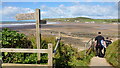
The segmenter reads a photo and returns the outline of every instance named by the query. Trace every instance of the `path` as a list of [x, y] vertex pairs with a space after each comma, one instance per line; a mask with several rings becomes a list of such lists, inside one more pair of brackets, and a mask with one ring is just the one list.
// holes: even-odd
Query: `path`
[[93, 57], [91, 60], [90, 65], [88, 65], [92, 68], [96, 68], [96, 66], [100, 66], [97, 68], [113, 68], [106, 60], [105, 58]]

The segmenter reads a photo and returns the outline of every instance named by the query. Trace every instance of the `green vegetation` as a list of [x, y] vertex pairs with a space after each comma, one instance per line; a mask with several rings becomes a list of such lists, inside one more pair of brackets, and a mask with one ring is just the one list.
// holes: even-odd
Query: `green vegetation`
[[109, 46], [107, 49], [106, 54], [106, 58], [108, 62], [117, 68], [120, 68], [120, 65], [118, 65], [119, 63], [119, 59], [120, 55], [119, 55], [120, 43], [119, 45], [120, 40], [118, 40], [114, 42], [110, 45]]
[[[32, 48], [30, 49], [36, 48], [35, 43], [35, 38], [31, 36], [29, 39], [26, 35], [25, 35], [21, 33], [15, 32], [17, 31], [12, 31], [8, 29], [3, 29], [0, 33], [2, 33], [2, 48]], [[37, 64], [37, 60], [36, 62], [37, 58], [37, 54], [27, 53], [11, 53], [6, 52], [2, 53], [3, 58], [2, 56], [2, 58], [4, 63], [26, 63], [27, 64], [28, 63], [33, 64]], [[47, 63], [48, 57], [47, 59], [47, 54], [41, 54], [41, 61], [39, 61], [43, 64]], [[42, 48], [45, 48], [43, 49], [47, 48], [47, 42], [44, 40], [41, 41], [42, 44]]]
[[[54, 57], [53, 58], [53, 64], [54, 64], [56, 68], [60, 68], [64, 67], [75, 68], [77, 66], [79, 66], [83, 68], [88, 68], [88, 64], [90, 63], [90, 59], [94, 56], [94, 53], [93, 52], [89, 54], [91, 55], [87, 56], [84, 55], [85, 51], [79, 52], [78, 51], [78, 50], [74, 48], [69, 45], [66, 45], [61, 42]], [[17, 31], [12, 31], [8, 29], [3, 29], [1, 32], [3, 36], [2, 37], [2, 44], [3, 46], [1, 47], [6, 48], [36, 48], [36, 42], [35, 42], [36, 40], [34, 36], [33, 35], [29, 36], [27, 36], [21, 33], [15, 32]], [[2, 56], [2, 58], [4, 63], [13, 63], [28, 64], [38, 64], [37, 59], [37, 55], [35, 52], [34, 54], [30, 53], [11, 53], [6, 52], [2, 53], [3, 58]], [[55, 37], [53, 36], [42, 36], [41, 47], [42, 49], [46, 49], [48, 47], [47, 45], [48, 43], [52, 43], [54, 46], [52, 47], [55, 47], [56, 41], [55, 42]], [[48, 56], [48, 54], [41, 54], [41, 59], [40, 63], [43, 64], [47, 64]]]
[[61, 43], [54, 58], [55, 59], [54, 62], [56, 67], [61, 67], [59, 68], [68, 67], [72, 68], [71, 67], [73, 68], [78, 67], [85, 68], [89, 68], [89, 66], [88, 66], [90, 62], [90, 60], [94, 55], [94, 54], [92, 51], [89, 56], [85, 56], [84, 53], [85, 55], [85, 51], [78, 52], [78, 50], [77, 49], [67, 45], [65, 45], [62, 43]]
[[5, 48], [33, 48], [31, 44], [31, 40], [30, 42], [25, 35], [21, 33], [17, 33], [16, 31], [12, 31], [6, 28], [4, 29], [3, 29], [1, 33], [2, 33], [2, 40], [1, 44], [2, 42], [2, 47]]
[[89, 23], [87, 22], [96, 23], [117, 23], [118, 21], [118, 19], [94, 19], [83, 17], [78, 17], [74, 18], [56, 18], [50, 19], [46, 19], [44, 20], [55, 22], [67, 22], [65, 23], [69, 22], [80, 23], [86, 23], [84, 22]]

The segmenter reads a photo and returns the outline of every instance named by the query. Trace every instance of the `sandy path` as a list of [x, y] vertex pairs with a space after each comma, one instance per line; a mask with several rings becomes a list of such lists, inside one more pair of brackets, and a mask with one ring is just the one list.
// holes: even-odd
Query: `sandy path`
[[106, 60], [105, 58], [93, 57], [91, 60], [90, 65], [88, 65], [92, 68], [95, 68], [95, 66], [100, 66], [102, 68], [113, 68]]

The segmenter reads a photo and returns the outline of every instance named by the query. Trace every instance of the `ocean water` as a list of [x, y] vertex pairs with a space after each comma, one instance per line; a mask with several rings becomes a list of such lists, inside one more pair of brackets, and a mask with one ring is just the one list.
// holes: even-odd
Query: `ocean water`
[[[30, 25], [34, 25], [37, 24], [33, 21], [28, 22], [27, 20], [27, 22], [25, 21], [20, 22], [22, 21], [2, 21], [1, 23], [0, 21], [0, 25], [1, 29], [3, 27], [12, 27], [17, 26]], [[45, 24], [60, 24], [57, 22], [48, 22]]]

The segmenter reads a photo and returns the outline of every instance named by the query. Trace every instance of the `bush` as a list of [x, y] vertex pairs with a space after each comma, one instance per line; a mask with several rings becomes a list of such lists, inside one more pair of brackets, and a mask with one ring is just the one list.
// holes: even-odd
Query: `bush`
[[[6, 28], [1, 31], [2, 36], [1, 40], [2, 38], [2, 48], [33, 48], [31, 49], [36, 48], [35, 39], [36, 38], [32, 36], [28, 38], [25, 34], [19, 33], [15, 31], [13, 31], [9, 29]], [[36, 64], [37, 62], [37, 54], [27, 53], [11, 53], [6, 52], [2, 53], [3, 58], [2, 56], [2, 58], [4, 63], [27, 63]], [[47, 56], [49, 55], [45, 54], [41, 54], [41, 63], [47, 63], [47, 58], [48, 60]], [[47, 42], [45, 40], [41, 40], [43, 41], [40, 43], [42, 43], [41, 48], [47, 49]]]
[[2, 47], [5, 48], [33, 48], [32, 44], [31, 46], [31, 41], [29, 41], [25, 35], [21, 33], [17, 33], [16, 31], [12, 31], [6, 28], [1, 31], [2, 35], [2, 40], [1, 44], [2, 42]]

